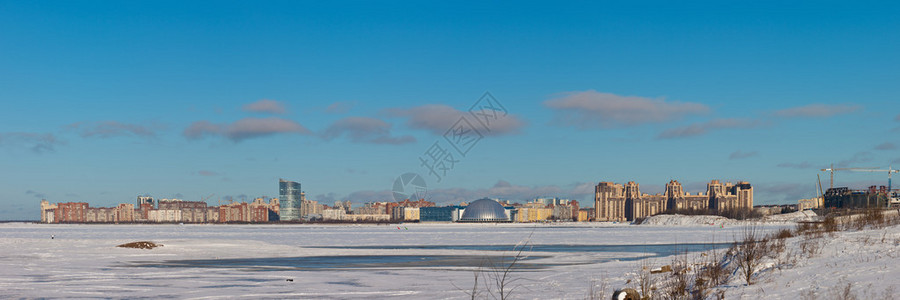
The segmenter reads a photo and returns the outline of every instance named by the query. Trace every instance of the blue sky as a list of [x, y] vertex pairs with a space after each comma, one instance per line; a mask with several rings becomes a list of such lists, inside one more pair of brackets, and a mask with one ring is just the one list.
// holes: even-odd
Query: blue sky
[[[55, 2], [0, 1], [0, 219], [36, 219], [40, 198], [53, 202], [84, 201], [98, 207], [133, 201], [138, 194], [198, 200], [202, 197], [277, 196], [277, 178], [300, 181], [309, 198], [329, 203], [337, 200], [388, 201], [393, 180], [407, 171], [424, 174], [432, 198], [442, 204], [488, 196], [522, 201], [539, 195], [569, 197], [591, 204], [593, 185], [600, 181], [638, 181], [644, 192], [659, 193], [667, 180], [677, 179], [698, 193], [710, 179], [750, 181], [755, 187], [757, 204], [785, 203], [814, 195], [817, 169], [825, 166], [884, 167], [900, 164], [900, 70], [900, 7], [893, 3], [783, 2], [722, 3], [516, 2], [300, 2], [69, 1]], [[486, 92], [490, 92], [508, 113], [438, 182], [418, 160]], [[884, 174], [836, 173], [838, 184], [860, 187], [887, 183]]]

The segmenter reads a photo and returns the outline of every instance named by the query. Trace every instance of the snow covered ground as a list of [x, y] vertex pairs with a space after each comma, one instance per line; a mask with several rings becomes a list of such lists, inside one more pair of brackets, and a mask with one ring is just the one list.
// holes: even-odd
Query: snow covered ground
[[[755, 277], [757, 283], [747, 286], [739, 276], [735, 276], [724, 289], [728, 299], [757, 299], [761, 297], [773, 299], [897, 299], [900, 295], [900, 225], [879, 229], [838, 232], [808, 239], [804, 237], [794, 237], [786, 240], [786, 252], [782, 261], [767, 261]], [[845, 297], [844, 290], [848, 289], [850, 297]], [[810, 253], [804, 252], [804, 248], [814, 249]]]
[[[609, 289], [624, 287], [640, 264], [667, 265], [676, 257], [670, 254], [688, 246], [666, 246], [671, 244], [710, 243], [729, 243], [741, 235], [743, 225], [702, 225], [670, 226], [595, 223], [573, 224], [423, 224], [377, 225], [60, 225], [12, 223], [0, 225], [0, 298], [156, 298], [167, 297], [200, 299], [237, 298], [370, 299], [374, 298], [435, 299], [463, 299], [473, 283], [474, 273], [486, 261], [500, 261], [499, 257], [513, 255], [512, 246], [526, 242], [535, 246], [524, 253], [529, 256], [513, 276], [514, 299], [585, 299], [591, 287], [605, 282]], [[895, 250], [900, 239], [896, 227], [877, 232], [841, 233], [839, 237], [824, 239], [821, 257], [799, 261], [791, 268], [761, 272], [759, 284], [745, 287], [735, 281], [727, 290], [729, 296], [777, 295], [789, 299], [809, 289], [822, 293], [839, 280], [880, 287], [897, 285], [897, 273], [888, 267], [897, 265]], [[165, 245], [151, 250], [116, 248], [118, 244], [146, 240]], [[770, 232], [793, 225], [782, 223], [758, 225], [763, 232]], [[855, 240], [881, 238], [888, 242], [856, 247]], [[694, 245], [692, 249], [698, 250], [713, 246]], [[833, 272], [821, 271], [824, 267], [835, 268]]]

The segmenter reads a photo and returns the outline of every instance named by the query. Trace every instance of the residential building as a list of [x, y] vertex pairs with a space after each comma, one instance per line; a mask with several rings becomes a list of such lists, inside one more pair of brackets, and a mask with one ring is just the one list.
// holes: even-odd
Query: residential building
[[398, 207], [392, 211], [392, 220], [403, 221], [419, 221], [420, 217], [420, 207], [404, 207], [400, 206], [402, 207]]
[[57, 207], [54, 211], [54, 218], [55, 222], [60, 223], [81, 223], [85, 222], [85, 211], [88, 207], [88, 203], [80, 202], [68, 202], [66, 203], [58, 203]]
[[55, 204], [50, 204], [48, 200], [43, 199], [40, 203], [41, 207], [41, 223], [54, 223], [55, 221], [54, 215], [55, 211], [59, 206]]
[[156, 210], [150, 210], [148, 214], [148, 221], [158, 223], [175, 223], [182, 222], [182, 211], [175, 209], [158, 209]]
[[312, 215], [322, 215], [323, 211], [323, 206], [319, 205], [317, 201], [313, 200], [305, 200], [305, 193], [300, 197], [302, 198], [301, 203], [301, 217]]
[[229, 204], [220, 206], [219, 207], [218, 223], [241, 222], [250, 222], [251, 218], [251, 214], [249, 205], [245, 202], [237, 202]]
[[323, 220], [338, 221], [339, 221], [343, 220], [346, 213], [344, 209], [342, 208], [338, 208], [336, 209], [333, 208], [329, 209], [323, 209], [322, 214]]
[[805, 210], [822, 208], [823, 206], [823, 198], [821, 197], [816, 197], [814, 198], [806, 199], [802, 199], [798, 200], [798, 210], [802, 211]]
[[631, 181], [623, 185], [610, 182], [600, 182], [595, 187], [595, 200], [594, 213], [596, 221], [629, 221], [660, 213], [666, 210], [683, 209], [689, 209], [702, 210], [707, 209], [716, 210], [749, 209], [753, 208], [753, 189], [748, 182], [728, 183], [722, 183], [717, 180], [712, 180], [707, 186], [707, 192], [694, 195], [684, 192], [682, 185], [677, 181], [673, 180], [666, 184], [665, 193], [652, 195], [644, 194], [640, 192], [639, 184]]
[[121, 203], [116, 208], [116, 222], [134, 222], [135, 218], [135, 210], [133, 204]]
[[203, 223], [208, 222], [207, 215], [207, 203], [203, 201], [184, 201], [180, 199], [160, 199], [158, 202], [158, 210], [177, 210], [181, 211], [181, 216], [178, 222], [191, 223]]
[[137, 200], [135, 207], [141, 207], [145, 204], [150, 204], [151, 208], [155, 208], [154, 201], [153, 197], [147, 196], [139, 196], [138, 195]]
[[89, 223], [112, 223], [117, 221], [116, 217], [117, 213], [115, 208], [99, 207], [87, 207], [84, 211], [85, 219], [84, 217], [84, 222]]

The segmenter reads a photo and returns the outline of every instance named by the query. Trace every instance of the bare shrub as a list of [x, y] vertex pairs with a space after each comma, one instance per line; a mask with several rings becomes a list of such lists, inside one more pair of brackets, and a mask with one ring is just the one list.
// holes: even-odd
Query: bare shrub
[[483, 280], [482, 276], [484, 273], [484, 266], [486, 262], [486, 259], [482, 261], [477, 269], [473, 271], [473, 275], [474, 279], [471, 289], [465, 289], [461, 288], [452, 282], [451, 283], [456, 289], [461, 291], [467, 295], [472, 300], [479, 298], [477, 297], [483, 293], [479, 288], [479, 280]]
[[783, 239], [790, 238], [794, 236], [794, 232], [792, 230], [785, 228], [783, 228], [775, 233], [774, 236], [775, 239]]
[[837, 222], [834, 216], [828, 216], [823, 220], [822, 225], [822, 230], [827, 233], [834, 232], [838, 231], [839, 229]]
[[741, 274], [747, 284], [752, 286], [753, 282], [753, 275], [761, 263], [763, 258], [767, 256], [769, 250], [768, 239], [764, 237], [759, 233], [757, 228], [753, 226], [748, 226], [743, 229], [741, 241], [736, 248], [737, 253], [735, 258], [742, 271]]
[[820, 243], [820, 238], [806, 238], [801, 240], [800, 244], [801, 252], [807, 256], [805, 257], [813, 257], [820, 253], [822, 246]]
[[890, 286], [882, 292], [882, 294], [881, 298], [887, 300], [895, 299], [895, 290], [894, 286]]
[[496, 266], [492, 266], [491, 271], [487, 274], [493, 288], [488, 288], [488, 293], [494, 298], [504, 300], [509, 299], [512, 294], [517, 287], [513, 284], [520, 279], [512, 276], [512, 274], [521, 260], [527, 258], [525, 250], [530, 250], [530, 235], [529, 238], [518, 244], [513, 249], [514, 254], [512, 261], [505, 265]]
[[885, 218], [881, 209], [866, 209], [852, 222], [852, 227], [857, 230], [862, 230], [868, 228], [882, 228], [887, 225], [886, 218]]
[[820, 236], [821, 232], [820, 227], [821, 223], [811, 222], [799, 222], [795, 230], [798, 233], [796, 234], [808, 237], [811, 236]]
[[[514, 285], [519, 279], [512, 276], [520, 261], [527, 258], [527, 251], [531, 249], [530, 243], [530, 239], [533, 233], [526, 239], [514, 246], [512, 250], [514, 254], [510, 263], [495, 263], [489, 258], [484, 259], [478, 269], [473, 272], [474, 281], [471, 289], [464, 289], [460, 288], [451, 282], [453, 286], [462, 291], [471, 299], [476, 299], [485, 292], [493, 298], [502, 300], [509, 299], [512, 294], [518, 286]], [[479, 287], [480, 282], [484, 282], [484, 287]]]
[[672, 264], [672, 271], [670, 280], [666, 283], [666, 287], [661, 298], [675, 300], [688, 299], [690, 284], [692, 280], [690, 275], [686, 256], [681, 257], [683, 258], [673, 260]]
[[853, 294], [852, 288], [852, 284], [848, 282], [843, 282], [843, 279], [842, 282], [835, 286], [830, 289], [829, 293], [833, 299], [838, 300], [857, 300], [858, 298], [854, 292]]
[[801, 293], [799, 297], [797, 298], [804, 300], [818, 300], [818, 296], [817, 298], [816, 295], [815, 291], [811, 288], [809, 290], [808, 288], [805, 292]]
[[724, 260], [717, 259], [717, 256], [713, 256], [710, 260], [705, 263], [699, 271], [698, 279], [702, 280], [707, 285], [710, 287], [718, 286], [725, 283], [731, 271], [727, 267], [727, 265]]
[[642, 298], [650, 297], [651, 291], [654, 287], [654, 283], [652, 275], [650, 271], [650, 264], [647, 260], [643, 260], [639, 268], [638, 272], [636, 276], [635, 281], [640, 292]]
[[588, 294], [585, 299], [590, 300], [601, 300], [607, 298], [606, 291], [609, 290], [609, 284], [605, 276], [601, 275], [601, 279], [592, 278], [591, 281]]

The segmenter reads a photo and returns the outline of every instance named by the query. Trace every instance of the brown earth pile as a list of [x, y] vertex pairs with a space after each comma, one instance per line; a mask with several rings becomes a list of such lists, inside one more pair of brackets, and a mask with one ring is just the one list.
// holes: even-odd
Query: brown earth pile
[[152, 242], [146, 241], [137, 241], [139, 242], [134, 242], [118, 245], [117, 247], [129, 248], [146, 249], [152, 249], [154, 248], [164, 246], [161, 244], [157, 244]]

